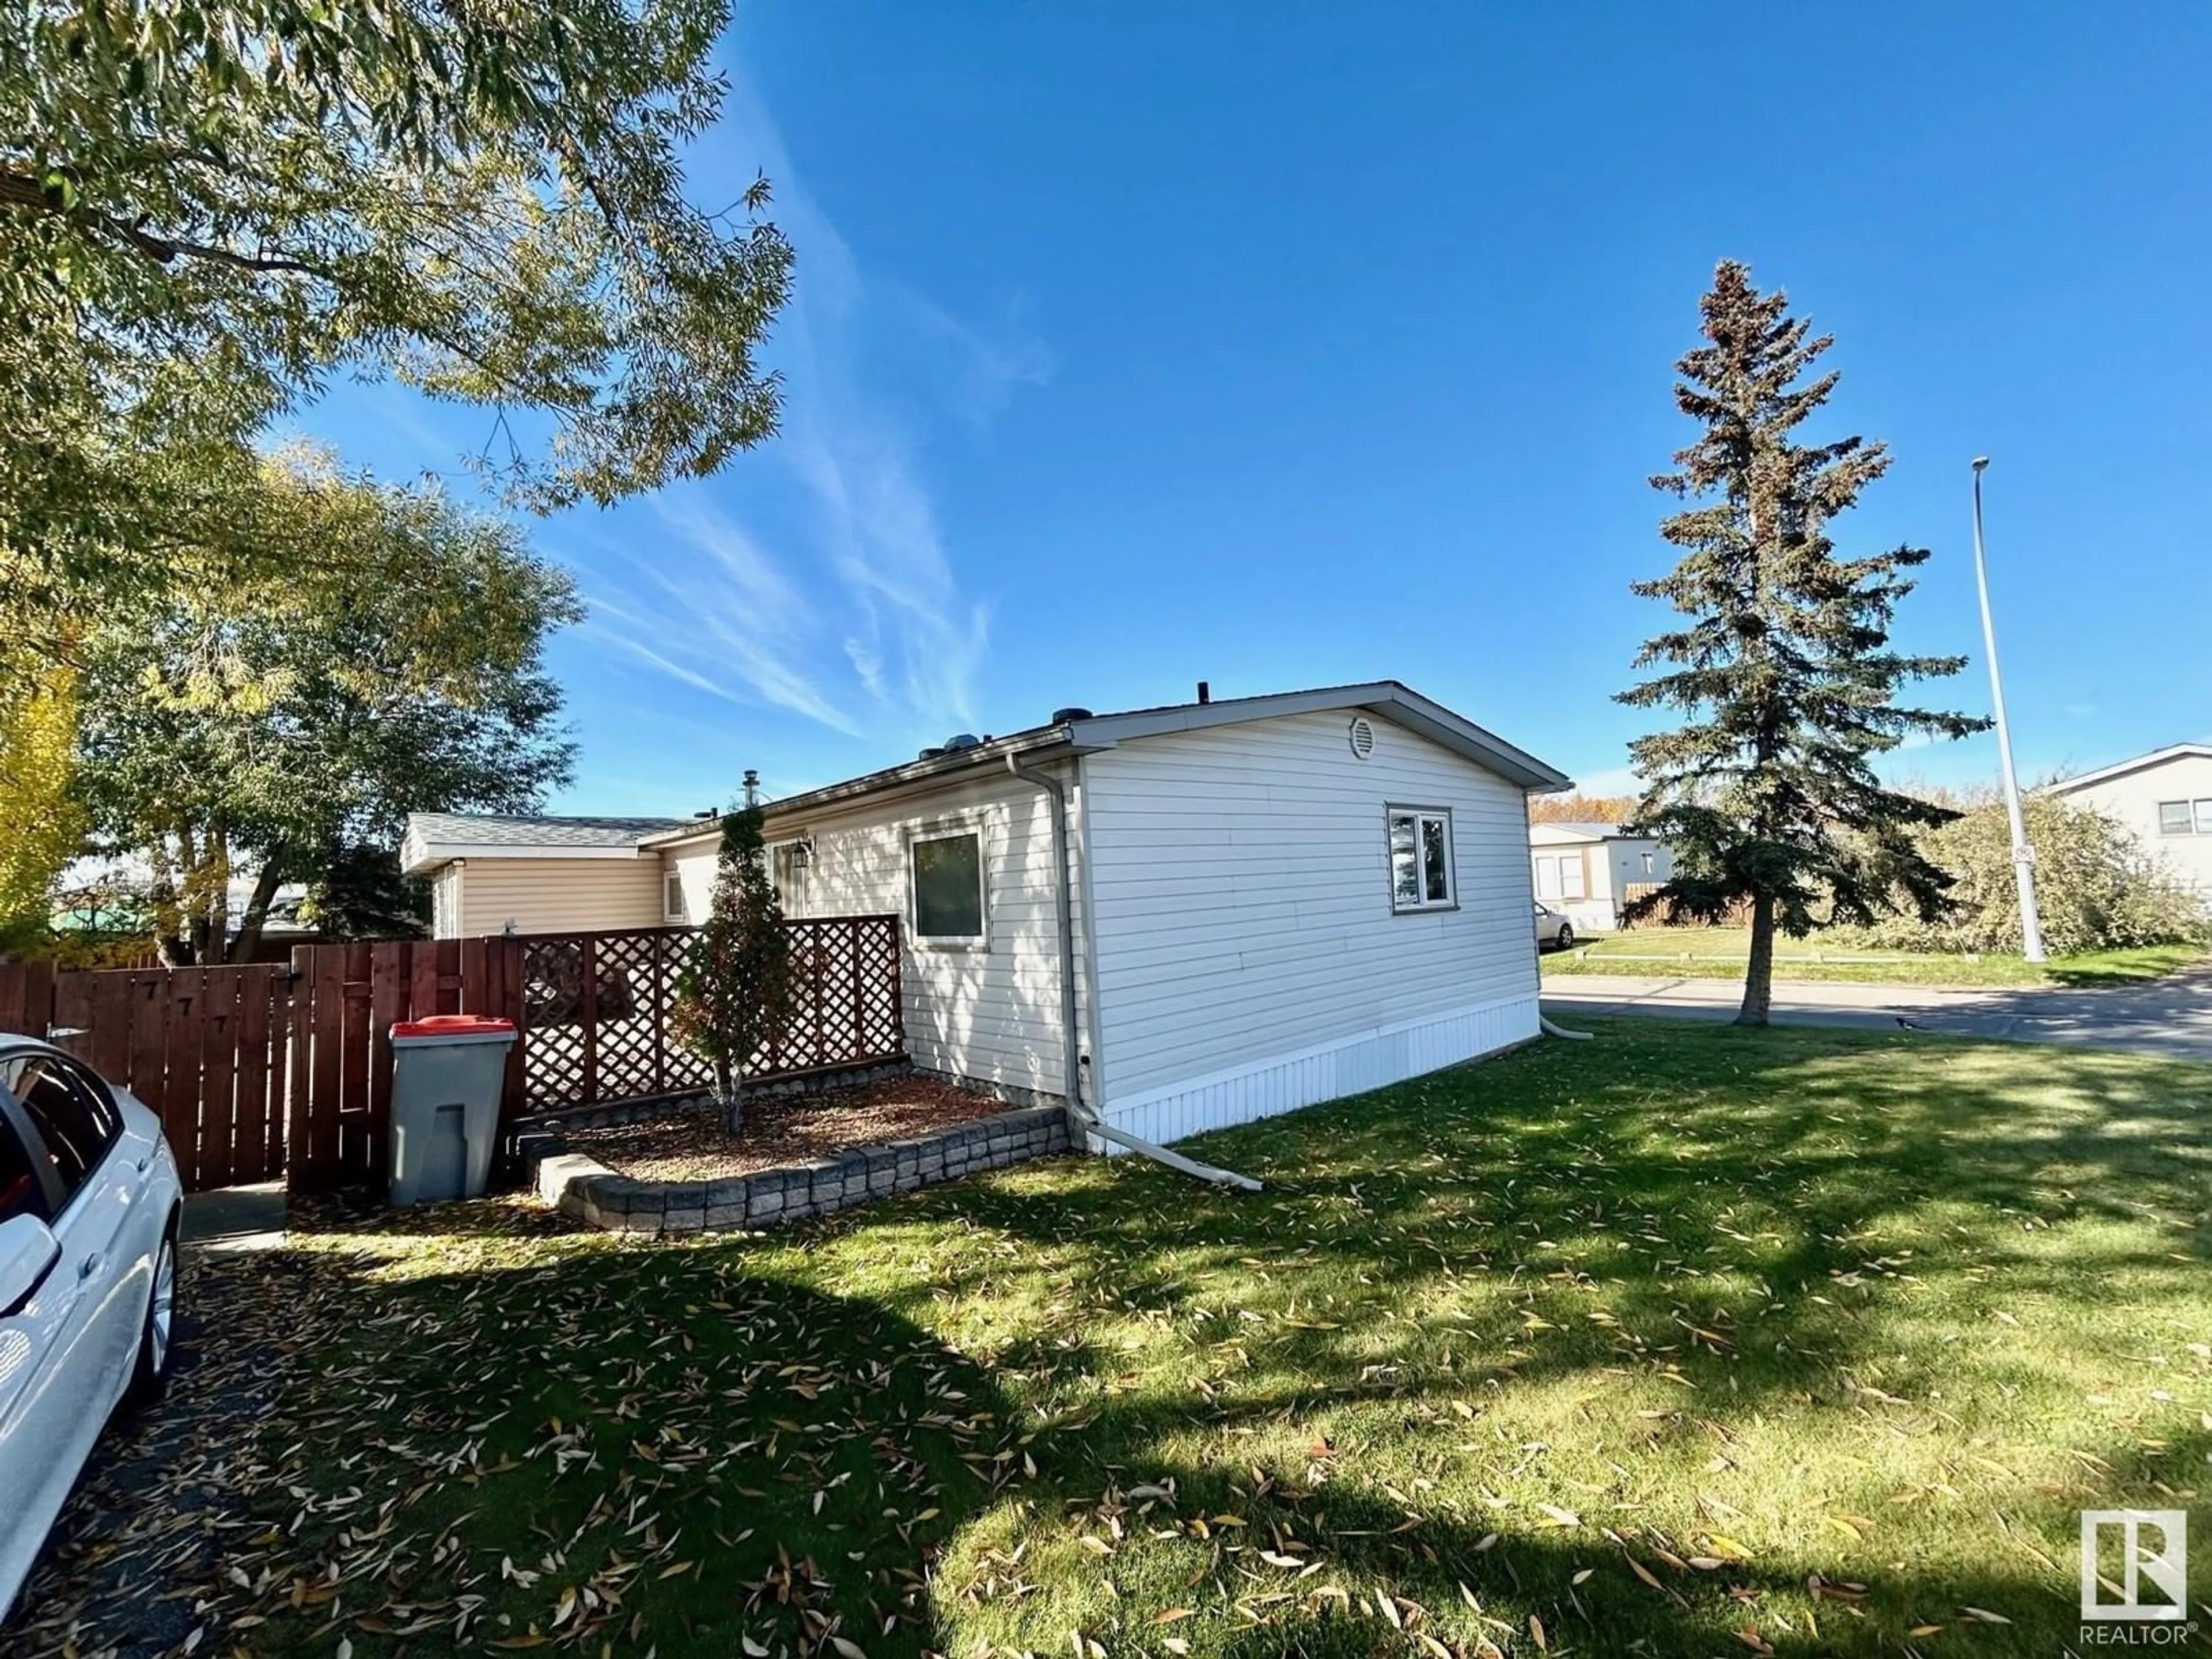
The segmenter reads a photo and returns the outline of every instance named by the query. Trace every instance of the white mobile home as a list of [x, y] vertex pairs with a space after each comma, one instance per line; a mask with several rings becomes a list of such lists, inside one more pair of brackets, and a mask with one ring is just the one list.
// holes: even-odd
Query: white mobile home
[[1568, 916], [1578, 933], [1608, 932], [1620, 927], [1632, 888], [1668, 881], [1673, 873], [1671, 854], [1665, 843], [1651, 838], [1624, 836], [1617, 825], [1593, 823], [1533, 823], [1528, 829], [1528, 844], [1535, 900]]
[[2051, 787], [2051, 792], [2076, 805], [2093, 808], [2132, 831], [2146, 851], [2164, 862], [2173, 875], [2212, 903], [2212, 744], [2182, 743], [2063, 781]]
[[[1106, 714], [1064, 708], [1047, 724], [1000, 738], [959, 738], [912, 762], [766, 806], [767, 834], [781, 895], [794, 918], [892, 911], [903, 918], [903, 989], [908, 1048], [916, 1066], [1025, 1098], [1080, 1097], [1113, 1126], [1156, 1141], [1279, 1112], [1468, 1059], [1534, 1036], [1539, 1027], [1525, 796], [1567, 786], [1560, 773], [1401, 684], [1384, 683]], [[686, 820], [638, 833], [623, 851], [586, 859], [596, 894], [626, 857], [644, 900], [624, 926], [696, 921], [704, 914], [718, 842], [714, 823]], [[466, 847], [453, 926], [493, 923], [471, 896], [483, 866], [505, 862], [483, 841], [484, 820], [410, 823], [406, 867], [442, 882], [449, 848]], [[556, 855], [531, 851], [522, 881], [543, 887], [526, 926], [539, 926], [573, 875]]]

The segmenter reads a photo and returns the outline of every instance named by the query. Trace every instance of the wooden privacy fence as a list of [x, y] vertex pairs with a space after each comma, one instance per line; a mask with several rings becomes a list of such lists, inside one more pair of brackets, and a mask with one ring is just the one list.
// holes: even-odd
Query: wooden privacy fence
[[[191, 1191], [285, 1175], [294, 1191], [320, 1190], [383, 1175], [390, 1121], [392, 1024], [438, 1013], [465, 1012], [511, 1018], [521, 1033], [503, 1078], [502, 1125], [528, 1113], [695, 1091], [711, 1082], [710, 1068], [674, 1039], [669, 1018], [675, 985], [694, 930], [656, 928], [597, 933], [301, 946], [286, 966], [56, 973], [46, 963], [0, 964], [0, 1029], [54, 1036], [159, 1112]], [[871, 915], [791, 921], [795, 1006], [784, 1032], [755, 1055], [747, 1075], [765, 1081], [904, 1057], [898, 918]]]
[[[1626, 927], [1718, 925], [1724, 927], [1738, 927], [1749, 926], [1751, 908], [1748, 900], [1735, 902], [1717, 923], [1702, 922], [1680, 915], [1673, 905], [1665, 906], [1658, 915], [1624, 924]], [[1664, 883], [1626, 883], [1622, 889], [1623, 904], [1628, 904], [1659, 891]]]
[[49, 963], [0, 963], [0, 1030], [54, 1038], [112, 1082], [128, 1088], [161, 1116], [187, 1191], [268, 1180], [284, 1171], [287, 1152], [288, 1054], [297, 1005], [290, 970], [283, 966], [55, 972]]

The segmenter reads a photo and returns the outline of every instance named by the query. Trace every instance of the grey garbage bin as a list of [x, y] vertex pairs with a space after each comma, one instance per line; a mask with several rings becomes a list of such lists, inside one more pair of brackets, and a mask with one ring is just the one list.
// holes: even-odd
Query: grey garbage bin
[[506, 1058], [517, 1036], [511, 1020], [447, 1014], [392, 1024], [389, 1036], [395, 1054], [391, 1107], [389, 1200], [397, 1206], [480, 1195], [486, 1188], [495, 1149]]

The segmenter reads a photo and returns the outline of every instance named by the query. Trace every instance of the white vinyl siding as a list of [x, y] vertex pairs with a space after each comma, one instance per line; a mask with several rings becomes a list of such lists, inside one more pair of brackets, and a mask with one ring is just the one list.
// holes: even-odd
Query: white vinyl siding
[[[1051, 798], [1024, 781], [993, 776], [904, 800], [870, 803], [840, 812], [810, 816], [804, 824], [771, 822], [771, 843], [805, 836], [813, 850], [781, 897], [787, 915], [795, 918], [887, 913], [902, 917], [904, 1014], [909, 1053], [921, 1068], [1059, 1097], [1063, 1089], [1058, 943], [1051, 848]], [[981, 835], [986, 933], [969, 949], [918, 948], [913, 932], [908, 847], [915, 836], [963, 832]], [[704, 838], [667, 854], [698, 915], [714, 873], [714, 842]], [[1082, 939], [1077, 937], [1079, 996], [1082, 995]]]
[[[1346, 742], [1340, 714], [1297, 716], [1143, 739], [1085, 758], [1084, 773], [1096, 939], [1098, 1086], [1109, 1119], [1126, 1103], [1224, 1074], [1277, 1068], [1290, 1089], [1305, 1088], [1312, 1053], [1370, 1040], [1401, 1056], [1325, 1067], [1328, 1077], [1387, 1073], [1465, 1042], [1492, 1047], [1534, 1032], [1536, 981], [1524, 796], [1518, 786], [1379, 718], [1373, 757], [1363, 762]], [[1394, 914], [1385, 816], [1399, 802], [1448, 813], [1458, 908]], [[1224, 1111], [1249, 1116], [1281, 1106], [1229, 1098], [1241, 1085], [1223, 1084]], [[1205, 1122], [1171, 1122], [1150, 1127], [1185, 1133]], [[1451, 1024], [1449, 1034], [1430, 1036], [1429, 1021]]]
[[513, 932], [527, 933], [644, 927], [661, 925], [663, 915], [659, 860], [652, 858], [583, 859], [529, 857], [502, 860], [478, 857], [461, 862], [455, 886], [458, 901], [450, 933], [445, 914], [436, 915], [440, 937], [473, 937]]

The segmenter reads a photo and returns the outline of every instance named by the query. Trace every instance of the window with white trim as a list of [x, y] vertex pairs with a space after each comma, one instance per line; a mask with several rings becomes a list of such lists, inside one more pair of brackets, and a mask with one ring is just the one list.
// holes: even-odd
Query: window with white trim
[[979, 827], [915, 836], [908, 843], [910, 908], [913, 933], [918, 942], [945, 946], [981, 946], [987, 942], [982, 847]]
[[669, 925], [683, 925], [690, 921], [682, 877], [672, 869], [664, 877], [664, 920]]
[[1542, 854], [1534, 860], [1536, 896], [1540, 898], [1557, 898], [1559, 887], [1558, 866], [1555, 857]]
[[1393, 808], [1387, 814], [1387, 842], [1394, 911], [1401, 912], [1452, 908], [1455, 902], [1452, 854], [1451, 818], [1449, 810]]
[[1565, 900], [1579, 900], [1586, 896], [1584, 860], [1580, 854], [1561, 856], [1559, 860], [1560, 894]]
[[2160, 802], [2157, 805], [2159, 834], [2172, 836], [2198, 835], [2212, 836], [2212, 799], [2198, 799], [2192, 802], [2187, 799]]

